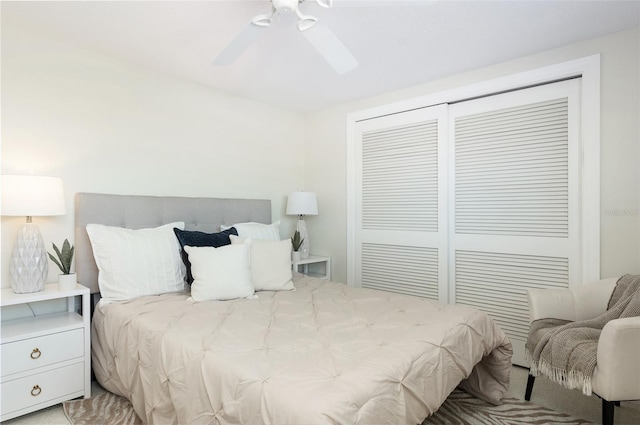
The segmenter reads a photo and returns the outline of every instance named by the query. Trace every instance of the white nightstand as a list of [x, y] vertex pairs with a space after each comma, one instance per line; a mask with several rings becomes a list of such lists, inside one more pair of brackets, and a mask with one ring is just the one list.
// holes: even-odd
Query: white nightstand
[[[317, 256], [311, 255], [307, 258], [296, 261], [292, 261], [293, 270], [309, 275], [323, 279], [331, 280], [331, 257]], [[324, 274], [309, 273], [309, 264], [320, 264], [324, 262]], [[302, 271], [299, 270], [302, 265]]]
[[[67, 291], [58, 291], [58, 284], [48, 284], [43, 291], [27, 294], [16, 294], [9, 288], [0, 290], [0, 307], [4, 307], [67, 298], [67, 311], [13, 320], [3, 321], [1, 325], [0, 346], [1, 375], [0, 382], [1, 401], [0, 406], [0, 422], [81, 396], [87, 398], [91, 396], [90, 335], [90, 289], [78, 284], [75, 289]], [[76, 313], [75, 296], [82, 296], [82, 315]]]

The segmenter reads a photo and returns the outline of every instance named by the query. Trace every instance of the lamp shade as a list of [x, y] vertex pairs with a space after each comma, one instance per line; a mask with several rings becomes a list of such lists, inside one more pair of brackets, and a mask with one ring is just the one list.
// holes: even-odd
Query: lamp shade
[[63, 183], [60, 178], [39, 176], [23, 175], [3, 175], [1, 181], [2, 185], [1, 190], [2, 195], [1, 214], [5, 216], [46, 216], [65, 215], [66, 211], [63, 187]]
[[291, 192], [288, 197], [286, 212], [287, 215], [318, 215], [318, 210], [316, 194], [312, 192]]

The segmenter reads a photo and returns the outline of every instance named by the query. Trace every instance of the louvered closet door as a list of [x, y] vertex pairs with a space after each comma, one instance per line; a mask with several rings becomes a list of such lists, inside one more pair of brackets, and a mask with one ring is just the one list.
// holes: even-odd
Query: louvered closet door
[[581, 267], [579, 218], [580, 166], [579, 80], [572, 80], [456, 104], [450, 107], [450, 183], [452, 188], [450, 202], [450, 271], [455, 303], [475, 306], [489, 313], [508, 334], [514, 346], [514, 363], [525, 365], [524, 348], [529, 329], [526, 291], [530, 288], [567, 288], [571, 279], [580, 282]]
[[355, 233], [356, 285], [435, 299], [446, 300], [447, 248], [446, 215], [446, 148], [445, 139], [447, 132], [445, 105], [368, 120], [356, 124], [356, 162], [358, 169], [356, 173], [356, 229]]

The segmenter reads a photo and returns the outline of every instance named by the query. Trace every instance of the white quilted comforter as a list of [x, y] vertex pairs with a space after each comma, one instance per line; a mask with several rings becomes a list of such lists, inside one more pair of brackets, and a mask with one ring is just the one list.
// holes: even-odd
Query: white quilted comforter
[[193, 303], [185, 293], [146, 297], [99, 307], [93, 318], [93, 365], [98, 381], [108, 390], [128, 398], [143, 421], [152, 424], [417, 424], [438, 409], [453, 389], [464, 379], [463, 389], [497, 404], [507, 389], [511, 364], [511, 344], [501, 329], [485, 314], [471, 307], [438, 304], [428, 300], [360, 288], [299, 276], [294, 281], [297, 291], [260, 292], [257, 299]]

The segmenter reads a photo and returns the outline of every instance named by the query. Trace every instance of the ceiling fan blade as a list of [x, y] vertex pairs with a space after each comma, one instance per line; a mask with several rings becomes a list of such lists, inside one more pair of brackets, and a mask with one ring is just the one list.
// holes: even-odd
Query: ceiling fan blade
[[268, 26], [259, 25], [249, 22], [236, 36], [218, 55], [212, 62], [214, 65], [223, 66], [232, 64], [237, 58], [241, 56], [244, 51], [260, 37], [268, 27]]
[[318, 5], [324, 8], [331, 8], [333, 4], [333, 0], [314, 0]]
[[301, 32], [314, 47], [334, 69], [339, 74], [344, 74], [354, 69], [358, 66], [358, 62], [344, 45], [335, 35], [330, 29], [321, 22], [316, 22], [313, 26]]

